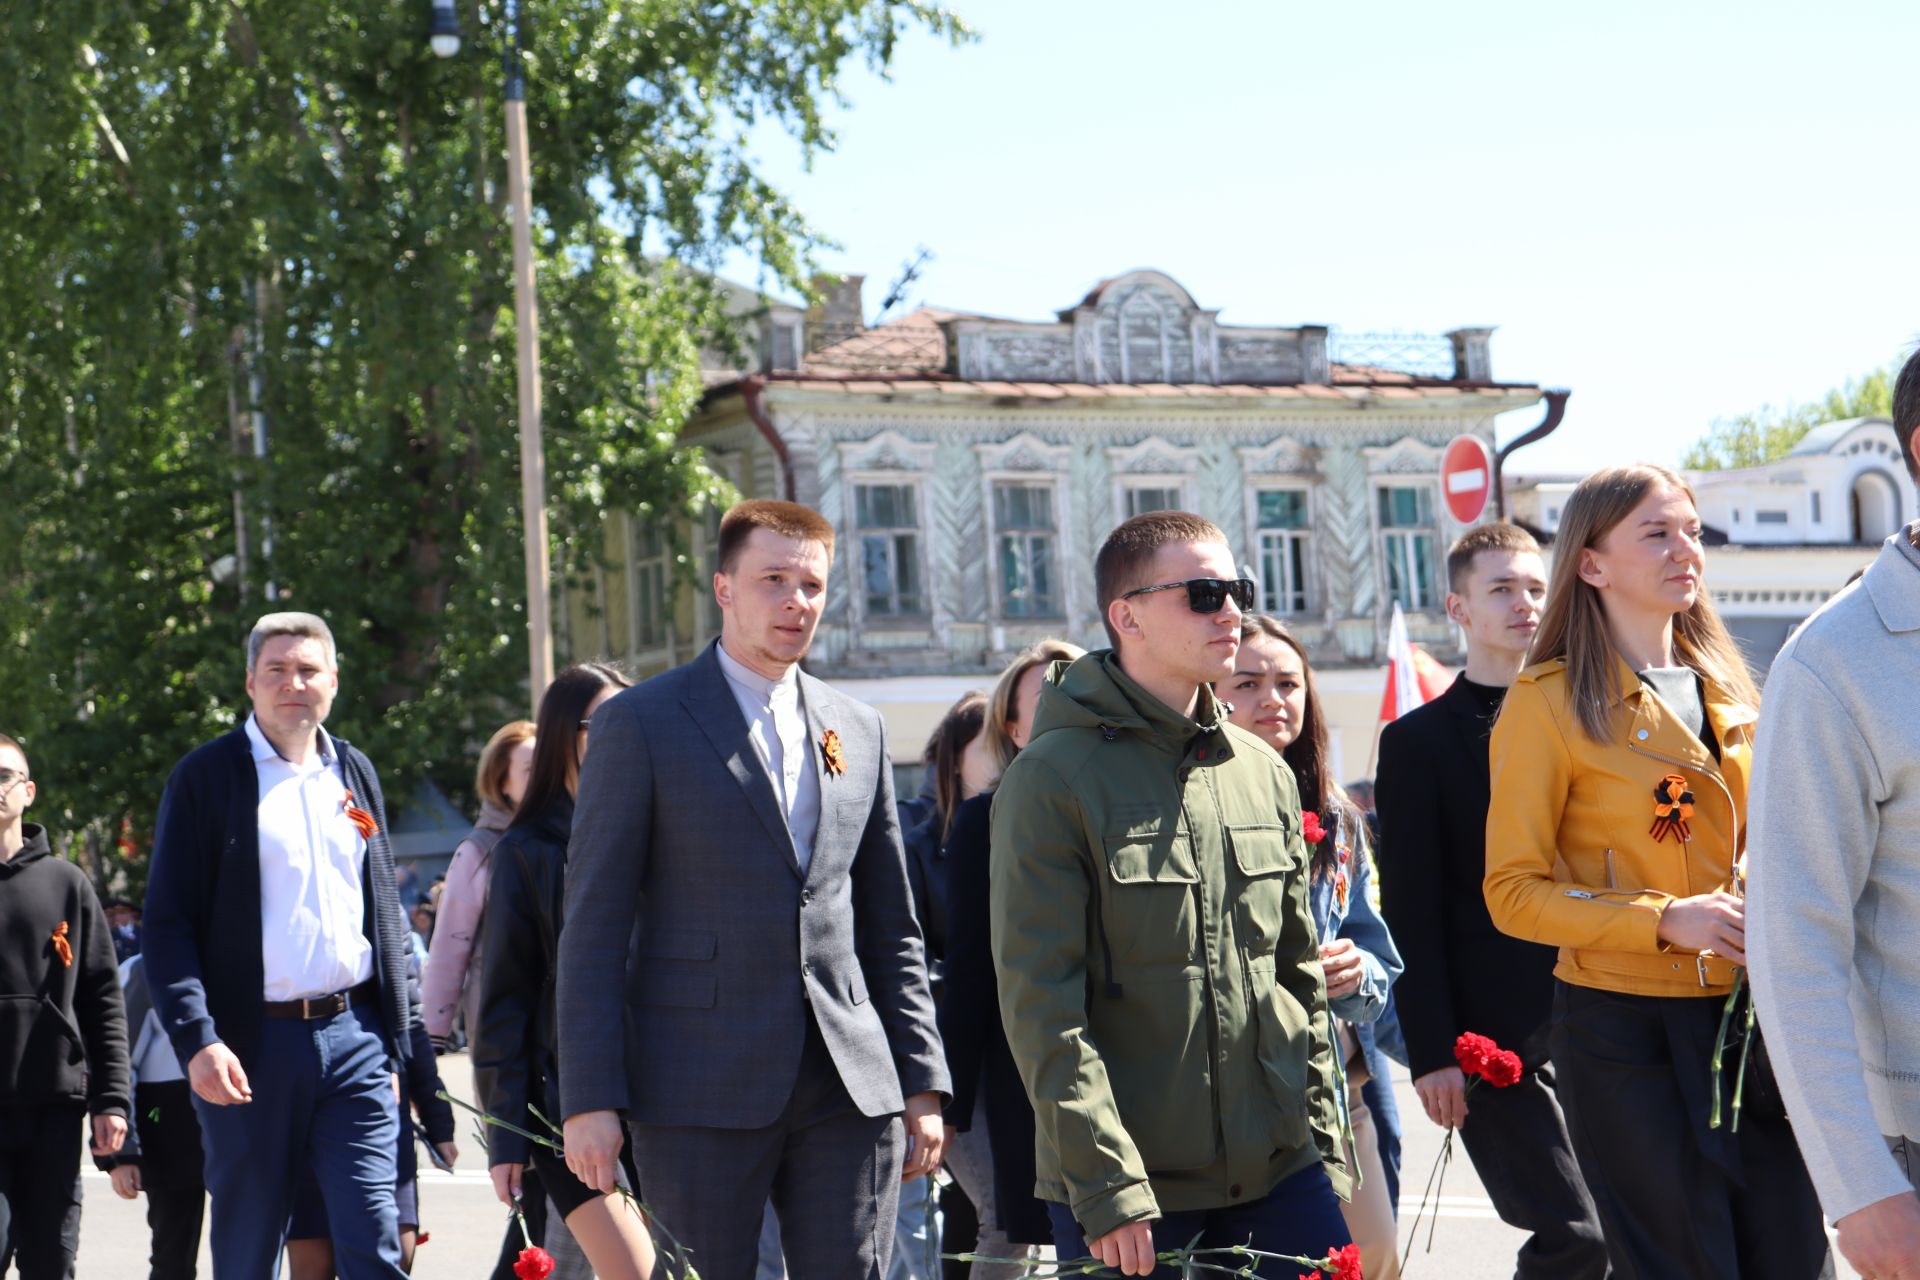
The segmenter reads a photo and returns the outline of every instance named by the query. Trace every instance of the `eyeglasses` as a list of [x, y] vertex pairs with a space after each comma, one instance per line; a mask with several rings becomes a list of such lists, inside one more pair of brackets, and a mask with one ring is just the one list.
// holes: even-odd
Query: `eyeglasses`
[[0, 792], [10, 789], [15, 785], [29, 780], [29, 776], [27, 773], [8, 770], [0, 770]]
[[1195, 614], [1211, 614], [1219, 612], [1228, 598], [1232, 598], [1237, 608], [1243, 613], [1251, 611], [1255, 600], [1256, 584], [1250, 579], [1195, 578], [1186, 581], [1166, 583], [1134, 589], [1123, 594], [1122, 599], [1150, 593], [1184, 588], [1188, 594], [1188, 606]]

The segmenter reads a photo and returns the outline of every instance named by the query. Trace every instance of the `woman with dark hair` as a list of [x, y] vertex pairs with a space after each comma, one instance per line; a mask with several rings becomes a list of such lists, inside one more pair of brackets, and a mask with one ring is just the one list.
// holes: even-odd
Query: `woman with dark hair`
[[1636, 465], [1599, 471], [1580, 482], [1563, 509], [1545, 604], [1524, 670], [1503, 702], [1489, 745], [1493, 804], [1488, 812], [1484, 890], [1493, 923], [1507, 934], [1557, 947], [1550, 1054], [1576, 1157], [1596, 1206], [1615, 1278], [1683, 1275], [1701, 1280], [1832, 1275], [1823, 1219], [1761, 1041], [1754, 1041], [1745, 992], [1744, 872], [1746, 857], [1795, 857], [1789, 847], [1746, 848], [1749, 773], [1761, 695], [1704, 586], [1703, 529], [1692, 490], [1681, 476], [1660, 466]]
[[[1372, 898], [1372, 859], [1363, 815], [1333, 779], [1328, 731], [1304, 646], [1281, 622], [1258, 614], [1244, 617], [1235, 672], [1218, 692], [1229, 705], [1229, 720], [1278, 750], [1296, 775], [1311, 854], [1309, 895], [1319, 936], [1328, 997], [1346, 1071], [1352, 1149], [1347, 1156], [1362, 1171], [1351, 1201], [1341, 1207], [1348, 1226], [1362, 1253], [1362, 1271], [1369, 1280], [1395, 1280], [1399, 1273], [1393, 1198], [1372, 1115], [1362, 1091], [1374, 1074], [1368, 1063], [1377, 1023], [1387, 1010], [1390, 987], [1403, 964]], [[1324, 833], [1316, 842], [1312, 834], [1316, 819]]]
[[1009, 1261], [972, 1263], [972, 1280], [1004, 1280], [1024, 1274], [1031, 1246], [1053, 1242], [1046, 1206], [1035, 1197], [1034, 1118], [1004, 1032], [991, 953], [989, 920], [991, 787], [1028, 739], [1043, 680], [1054, 661], [1072, 661], [1085, 651], [1066, 641], [1045, 640], [1016, 655], [985, 703], [985, 726], [962, 754], [967, 773], [978, 774], [983, 793], [961, 801], [951, 812], [944, 852], [949, 878], [945, 990], [937, 1015], [954, 1091], [946, 1111], [948, 1166], [979, 1211], [980, 1237], [976, 1253]]
[[[512, 823], [493, 850], [483, 935], [481, 999], [472, 1052], [476, 1090], [490, 1115], [531, 1133], [548, 1134], [560, 1121], [555, 1014], [555, 963], [562, 918], [567, 851], [580, 766], [588, 751], [593, 710], [631, 683], [617, 671], [599, 663], [572, 665], [558, 675], [543, 696], [536, 722], [536, 749], [526, 790]], [[561, 1153], [497, 1124], [487, 1128], [490, 1170], [498, 1196], [511, 1206], [520, 1198], [523, 1172], [529, 1163], [597, 1275], [606, 1280], [648, 1280], [656, 1257], [645, 1221], [617, 1192], [600, 1195], [571, 1174]], [[637, 1182], [628, 1161], [628, 1182]]]

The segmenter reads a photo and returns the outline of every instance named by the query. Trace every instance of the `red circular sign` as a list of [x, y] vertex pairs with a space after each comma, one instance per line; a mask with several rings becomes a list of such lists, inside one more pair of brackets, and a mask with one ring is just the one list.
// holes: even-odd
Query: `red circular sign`
[[1441, 484], [1447, 508], [1458, 522], [1471, 525], [1481, 518], [1492, 498], [1493, 459], [1487, 446], [1478, 436], [1464, 435], [1453, 439], [1444, 451], [1441, 469]]

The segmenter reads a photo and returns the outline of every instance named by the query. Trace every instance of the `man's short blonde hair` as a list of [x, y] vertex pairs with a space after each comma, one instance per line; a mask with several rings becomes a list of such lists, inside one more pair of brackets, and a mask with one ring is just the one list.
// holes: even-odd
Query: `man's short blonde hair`
[[333, 636], [326, 622], [316, 615], [303, 612], [277, 612], [262, 616], [253, 626], [247, 641], [247, 670], [255, 669], [261, 649], [268, 640], [280, 636], [294, 636], [318, 640], [322, 644], [328, 667], [337, 667], [337, 653]]

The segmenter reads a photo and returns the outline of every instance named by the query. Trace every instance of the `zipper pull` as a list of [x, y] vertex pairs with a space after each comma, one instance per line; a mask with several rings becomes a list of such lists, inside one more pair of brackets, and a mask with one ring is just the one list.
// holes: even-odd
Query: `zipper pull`
[[1564, 891], [1565, 895], [1571, 898], [1586, 900], [1592, 900], [1596, 897], [1593, 893], [1582, 889], [1569, 889]]

